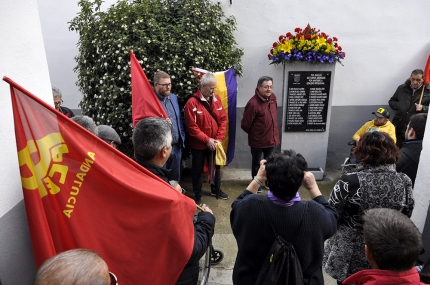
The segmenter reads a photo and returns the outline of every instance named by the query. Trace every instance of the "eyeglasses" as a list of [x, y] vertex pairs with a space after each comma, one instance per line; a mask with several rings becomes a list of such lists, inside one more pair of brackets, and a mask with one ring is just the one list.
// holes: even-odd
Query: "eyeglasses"
[[111, 272], [109, 272], [110, 281], [110, 285], [118, 285], [117, 277]]
[[61, 105], [62, 102], [60, 101], [54, 101], [54, 104], [57, 105]]
[[171, 83], [165, 84], [161, 84], [157, 83], [157, 85], [159, 85], [165, 88], [171, 87], [172, 84]]
[[268, 86], [260, 86], [264, 89], [273, 89], [273, 86], [272, 86], [266, 85]]

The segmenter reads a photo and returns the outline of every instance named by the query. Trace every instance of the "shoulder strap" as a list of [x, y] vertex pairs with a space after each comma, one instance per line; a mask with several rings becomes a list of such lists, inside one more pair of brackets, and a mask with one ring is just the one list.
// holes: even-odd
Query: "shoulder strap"
[[209, 104], [204, 104], [202, 101], [197, 98], [193, 96], [191, 97], [193, 98], [204, 107], [206, 108], [206, 109], [218, 125], [218, 122], [215, 116], [210, 109], [211, 108], [207, 105]]
[[[264, 211], [269, 222], [276, 237], [280, 236], [279, 235], [275, 229], [270, 219], [269, 214], [269, 206], [268, 206], [270, 202], [269, 198], [267, 196], [263, 198]], [[298, 232], [301, 228], [302, 223], [308, 208], [309, 201], [306, 201], [305, 204], [305, 209], [301, 218], [300, 222], [298, 226], [297, 230]]]

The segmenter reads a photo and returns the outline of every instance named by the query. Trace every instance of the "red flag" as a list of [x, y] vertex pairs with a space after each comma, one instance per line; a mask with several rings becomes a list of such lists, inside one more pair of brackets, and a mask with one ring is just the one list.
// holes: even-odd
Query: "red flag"
[[87, 248], [99, 252], [108, 265], [110, 270], [117, 275], [120, 284], [174, 284], [191, 255], [194, 241], [193, 217], [196, 207], [193, 201], [175, 190], [169, 185], [124, 155], [6, 77], [4, 78], [10, 85], [19, 163], [25, 203], [31, 238], [37, 267], [46, 259], [60, 252], [75, 248]]
[[168, 117], [164, 109], [154, 91], [141, 67], [133, 52], [130, 50], [131, 71], [132, 93], [132, 115], [133, 127], [135, 127], [138, 122], [144, 118], [151, 117], [157, 117], [168, 118]]
[[426, 85], [430, 83], [430, 55], [429, 55], [426, 65], [424, 72], [424, 85]]

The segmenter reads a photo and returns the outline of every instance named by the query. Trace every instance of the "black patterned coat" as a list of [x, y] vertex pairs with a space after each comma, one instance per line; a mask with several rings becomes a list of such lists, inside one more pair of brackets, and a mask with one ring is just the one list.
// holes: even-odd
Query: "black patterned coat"
[[365, 210], [373, 208], [389, 208], [401, 211], [410, 217], [414, 206], [414, 201], [412, 195], [412, 184], [410, 179], [406, 174], [396, 172], [395, 164], [389, 164], [375, 167], [368, 165], [359, 165], [355, 172], [347, 173], [342, 175], [332, 191], [328, 202], [336, 209], [339, 215], [338, 224], [338, 230], [334, 236], [329, 239], [325, 247], [325, 251], [323, 261], [324, 270], [331, 276], [337, 280], [342, 281], [352, 274], [364, 269], [371, 269], [365, 257], [364, 249], [363, 226], [362, 216]]

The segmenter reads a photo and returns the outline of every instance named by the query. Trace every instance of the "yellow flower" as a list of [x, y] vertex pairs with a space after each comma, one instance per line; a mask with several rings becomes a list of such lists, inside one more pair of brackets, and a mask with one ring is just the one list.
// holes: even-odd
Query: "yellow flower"
[[285, 40], [284, 43], [283, 43], [279, 46], [281, 51], [283, 51], [285, 53], [291, 53], [291, 50], [295, 48], [294, 47], [293, 40], [291, 39], [287, 40]]
[[321, 37], [316, 40], [319, 46], [320, 44], [320, 46], [326, 44], [326, 39], [323, 37]]

